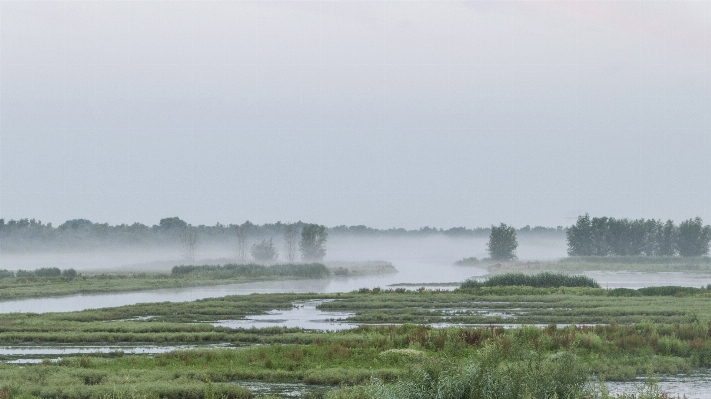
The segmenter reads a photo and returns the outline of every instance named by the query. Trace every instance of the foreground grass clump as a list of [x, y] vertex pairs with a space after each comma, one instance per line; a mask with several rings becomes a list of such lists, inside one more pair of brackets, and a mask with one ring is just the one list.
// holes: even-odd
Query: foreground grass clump
[[396, 383], [392, 384], [376, 381], [364, 389], [347, 389], [331, 393], [330, 398], [357, 398], [364, 397], [378, 399], [458, 398], [475, 399], [566, 398], [572, 399], [585, 397], [585, 387], [590, 375], [589, 370], [579, 362], [575, 356], [569, 352], [562, 352], [552, 356], [542, 356], [533, 352], [521, 352], [515, 356], [507, 356], [495, 347], [485, 347], [474, 362], [462, 364], [445, 361], [429, 361], [414, 369]]
[[322, 278], [329, 275], [329, 271], [325, 265], [319, 263], [301, 264], [277, 264], [269, 266], [251, 263], [253, 264], [236, 264], [195, 266], [193, 265], [173, 267], [171, 274], [175, 276], [181, 275], [204, 276], [209, 276], [218, 278], [245, 277], [256, 277], [275, 276], [290, 277], [313, 278]]
[[503, 286], [524, 286], [540, 288], [553, 287], [553, 288], [564, 287], [577, 287], [600, 288], [599, 284], [589, 277], [583, 276], [574, 276], [558, 273], [551, 273], [546, 272], [538, 274], [530, 275], [519, 273], [510, 273], [493, 276], [482, 282], [472, 279], [465, 281], [460, 288], [473, 288]]

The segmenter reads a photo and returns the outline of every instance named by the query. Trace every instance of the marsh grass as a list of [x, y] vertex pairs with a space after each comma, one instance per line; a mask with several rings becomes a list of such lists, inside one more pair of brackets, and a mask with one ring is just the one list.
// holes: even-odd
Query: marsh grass
[[269, 280], [324, 278], [329, 276], [330, 272], [323, 264], [279, 264], [268, 266], [254, 264], [238, 265], [175, 266], [171, 274], [152, 274], [146, 273], [124, 274], [102, 274], [78, 276], [72, 268], [60, 273], [58, 268], [53, 272], [18, 272], [18, 277], [0, 279], [0, 300], [5, 300], [36, 297], [59, 296], [77, 294], [121, 292], [213, 285]]

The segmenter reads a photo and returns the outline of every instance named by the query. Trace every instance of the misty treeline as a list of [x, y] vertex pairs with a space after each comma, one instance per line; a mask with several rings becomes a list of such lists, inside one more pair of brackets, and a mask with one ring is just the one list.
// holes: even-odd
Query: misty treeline
[[591, 217], [586, 214], [578, 217], [577, 222], [567, 230], [568, 255], [573, 256], [637, 256], [641, 255], [652, 256], [673, 256], [678, 255], [688, 257], [708, 255], [711, 238], [711, 226], [704, 226], [702, 219], [698, 217], [686, 220], [677, 225], [671, 220], [666, 221], [638, 219], [632, 220], [624, 218], [620, 219], [609, 217]]
[[40, 268], [32, 271], [26, 270], [9, 271], [11, 270], [0, 269], [0, 279], [17, 277], [18, 278], [49, 277], [62, 277], [66, 279], [72, 279], [78, 276], [78, 274], [74, 268], [62, 270], [56, 267], [50, 267], [48, 268]]
[[[69, 220], [57, 226], [34, 219], [5, 220], [0, 218], [0, 252], [28, 252], [66, 250], [70, 251], [146, 247], [183, 246], [186, 258], [193, 258], [195, 248], [204, 245], [232, 245], [237, 239], [238, 258], [245, 258], [255, 249], [266, 256], [270, 254], [267, 241], [258, 249], [253, 248], [253, 244], [261, 245], [263, 240], [284, 238], [286, 247], [281, 258], [291, 261], [295, 259], [295, 254], [299, 251], [297, 234], [289, 234], [290, 227], [299, 233], [307, 223], [301, 221], [294, 223], [267, 223], [260, 225], [247, 221], [241, 224], [191, 225], [177, 217], [163, 218], [158, 224], [151, 226], [139, 223], [112, 225], [105, 223], [94, 223], [85, 219], [77, 219]], [[470, 229], [459, 227], [446, 229], [430, 227], [409, 230], [403, 228], [377, 229], [365, 226], [348, 226], [343, 225], [324, 229], [328, 236], [379, 237], [426, 237], [440, 235], [454, 237], [488, 237], [492, 229], [487, 227]], [[562, 236], [566, 232], [561, 225], [555, 228], [526, 226], [516, 230], [519, 235], [539, 235]]]

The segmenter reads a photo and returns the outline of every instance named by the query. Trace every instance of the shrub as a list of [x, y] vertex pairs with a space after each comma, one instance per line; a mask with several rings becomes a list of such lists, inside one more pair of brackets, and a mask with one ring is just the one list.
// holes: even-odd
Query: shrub
[[15, 273], [11, 271], [4, 269], [0, 269], [0, 279], [9, 278], [11, 278], [15, 277]]
[[53, 268], [44, 268], [36, 269], [34, 273], [37, 277], [57, 277], [61, 276], [62, 273], [60, 269], [55, 267], [51, 267]]
[[599, 284], [594, 280], [586, 276], [570, 276], [565, 274], [545, 272], [533, 275], [528, 275], [521, 273], [510, 273], [493, 276], [482, 282], [471, 279], [464, 282], [460, 288], [472, 288], [502, 286], [527, 286], [539, 288], [549, 287], [553, 288], [564, 287], [579, 287], [600, 288]]

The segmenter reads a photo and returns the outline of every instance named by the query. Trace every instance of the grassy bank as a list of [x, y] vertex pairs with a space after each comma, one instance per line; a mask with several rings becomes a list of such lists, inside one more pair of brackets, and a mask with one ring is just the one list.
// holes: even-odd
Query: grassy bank
[[40, 273], [25, 271], [18, 273], [20, 277], [8, 277], [0, 279], [0, 301], [25, 298], [60, 296], [80, 294], [122, 292], [215, 285], [268, 280], [325, 278], [334, 274], [322, 264], [313, 263], [311, 264], [280, 264], [268, 266], [254, 264], [236, 265], [175, 266], [170, 274], [157, 273], [74, 275], [70, 277], [60, 274], [53, 276]]

